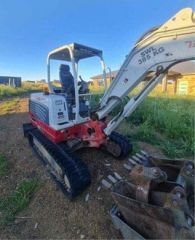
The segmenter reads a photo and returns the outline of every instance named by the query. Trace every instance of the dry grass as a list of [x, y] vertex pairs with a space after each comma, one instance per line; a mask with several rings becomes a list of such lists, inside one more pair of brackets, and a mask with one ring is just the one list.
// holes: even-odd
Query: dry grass
[[20, 88], [14, 88], [10, 86], [4, 85], [0, 85], [0, 98], [10, 97], [15, 96], [20, 96], [29, 93], [35, 92], [42, 91], [46, 89], [47, 89], [47, 84], [39, 83], [35, 83], [26, 82], [22, 82], [22, 87]]

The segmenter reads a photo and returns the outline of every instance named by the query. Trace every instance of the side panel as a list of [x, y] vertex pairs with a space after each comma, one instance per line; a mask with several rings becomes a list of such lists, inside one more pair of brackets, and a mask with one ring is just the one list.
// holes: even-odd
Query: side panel
[[72, 121], [69, 121], [66, 100], [64, 96], [51, 94], [47, 95], [46, 95], [42, 93], [34, 93], [36, 94], [31, 94], [31, 96], [29, 102], [29, 111], [34, 118], [34, 120], [38, 120], [48, 125], [55, 130], [60, 130], [70, 126], [71, 125], [73, 125]]
[[43, 122], [38, 119], [36, 119], [32, 113], [30, 113], [31, 121], [33, 125], [39, 129], [40, 129], [41, 132], [45, 134], [44, 135], [48, 137], [52, 142], [57, 143], [61, 142], [65, 140], [65, 130], [58, 130], [58, 131], [52, 128], [47, 124]]
[[49, 110], [48, 106], [46, 106], [40, 103], [34, 101], [30, 99], [29, 102], [29, 110], [32, 115], [33, 116], [38, 120], [43, 122], [47, 124], [49, 124]]

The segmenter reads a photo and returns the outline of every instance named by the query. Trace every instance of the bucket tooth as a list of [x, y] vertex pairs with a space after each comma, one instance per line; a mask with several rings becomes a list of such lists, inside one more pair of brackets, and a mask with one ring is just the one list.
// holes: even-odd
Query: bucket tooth
[[122, 177], [116, 172], [114, 172], [114, 176], [119, 180], [122, 180]]
[[123, 164], [123, 166], [126, 170], [130, 171], [132, 168], [133, 167], [128, 164]]
[[108, 179], [113, 183], [115, 184], [117, 181], [118, 180], [111, 175], [108, 175]]
[[110, 189], [112, 186], [113, 185], [106, 180], [104, 178], [101, 182], [103, 187], [107, 188], [105, 189]]
[[132, 159], [139, 163], [140, 164], [142, 164], [142, 160], [138, 157], [136, 156], [132, 156]]
[[130, 158], [129, 157], [128, 161], [132, 166], [133, 164], [133, 166], [138, 164], [136, 161]]

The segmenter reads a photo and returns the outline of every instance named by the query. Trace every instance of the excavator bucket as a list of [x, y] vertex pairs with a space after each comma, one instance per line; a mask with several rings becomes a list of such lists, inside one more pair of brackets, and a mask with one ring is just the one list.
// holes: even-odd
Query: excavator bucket
[[[194, 177], [194, 163], [191, 161], [180, 161], [156, 159], [149, 156], [150, 168], [139, 164], [133, 167], [130, 172], [128, 181], [121, 181], [114, 185], [112, 192], [112, 196], [118, 209], [125, 224], [127, 225], [125, 233], [130, 230], [128, 228], [132, 229], [135, 236], [135, 233], [144, 238], [148, 239], [194, 239]], [[131, 235], [128, 237], [132, 237], [132, 231], [130, 231]], [[115, 214], [114, 219], [116, 220], [117, 216]]]

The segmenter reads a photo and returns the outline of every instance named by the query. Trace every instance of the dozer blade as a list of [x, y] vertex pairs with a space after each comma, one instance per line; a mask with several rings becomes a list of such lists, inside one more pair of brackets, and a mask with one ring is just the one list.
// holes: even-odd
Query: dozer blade
[[54, 143], [47, 139], [38, 129], [34, 127], [30, 124], [24, 124], [23, 126], [24, 132], [24, 136], [28, 138], [30, 146], [32, 147], [36, 154], [43, 163], [48, 166], [50, 174], [65, 195], [70, 199], [72, 199], [82, 192], [91, 182], [90, 178], [90, 174], [88, 170], [87, 165], [84, 163], [77, 157], [68, 152], [68, 150], [63, 146]]

